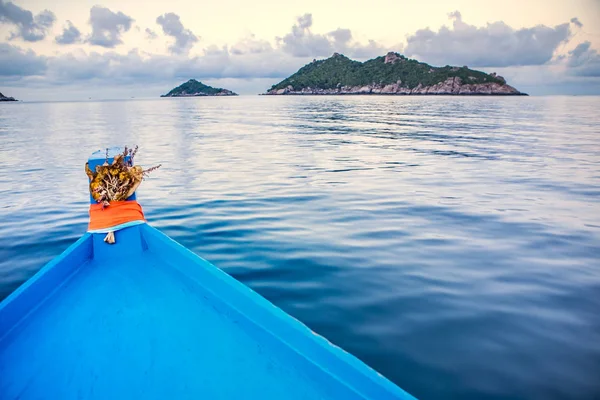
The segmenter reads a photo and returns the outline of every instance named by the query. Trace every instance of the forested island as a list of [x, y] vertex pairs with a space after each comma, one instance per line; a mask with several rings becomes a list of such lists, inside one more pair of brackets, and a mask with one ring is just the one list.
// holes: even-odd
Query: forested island
[[191, 79], [186, 82], [168, 92], [167, 94], [161, 95], [161, 97], [183, 97], [206, 96], [237, 96], [237, 94], [227, 89], [219, 88], [215, 88], [204, 84], [194, 79]]
[[393, 95], [526, 95], [506, 83], [504, 78], [494, 73], [489, 74], [479, 71], [470, 69], [466, 66], [460, 67], [451, 66], [435, 67], [393, 52], [386, 55], [362, 62], [352, 60], [342, 54], [334, 53], [332, 57], [322, 60], [314, 60], [289, 77], [271, 87], [265, 94], [270, 95], [336, 95], [357, 94], [366, 95], [370, 94]]

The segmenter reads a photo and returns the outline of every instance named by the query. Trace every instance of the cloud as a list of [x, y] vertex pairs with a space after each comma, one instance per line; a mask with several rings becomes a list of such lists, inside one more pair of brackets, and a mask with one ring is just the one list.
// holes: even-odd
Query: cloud
[[90, 10], [90, 17], [89, 22], [92, 27], [92, 32], [87, 40], [90, 44], [108, 48], [114, 48], [115, 46], [123, 43], [121, 37], [122, 33], [129, 31], [134, 20], [130, 17], [121, 12], [116, 13], [107, 8], [95, 5]]
[[269, 80], [265, 88], [293, 73], [304, 64], [304, 60], [284, 54], [280, 51], [239, 55], [231, 54], [226, 47], [210, 46], [199, 56], [148, 54], [135, 49], [124, 55], [111, 50], [103, 53], [88, 52], [78, 49], [68, 53], [49, 57], [38, 56], [31, 50], [25, 51], [17, 47], [6, 44], [0, 44], [0, 82], [14, 82], [21, 87], [34, 86], [38, 88], [55, 86], [66, 87], [81, 83], [109, 88], [121, 85], [148, 85], [159, 86], [164, 83], [166, 89], [178, 81], [182, 82], [192, 78], [203, 80], [226, 79], [259, 79]]
[[0, 77], [20, 77], [36, 75], [43, 75], [46, 71], [47, 65], [47, 61], [46, 57], [36, 55], [32, 50], [23, 50], [18, 47], [10, 45], [6, 43], [0, 43]]
[[268, 41], [256, 38], [254, 34], [252, 34], [247, 37], [240, 40], [236, 43], [230, 48], [230, 52], [235, 55], [252, 54], [257, 54], [269, 52], [273, 51], [273, 47]]
[[[303, 65], [305, 61], [278, 51], [271, 51], [260, 53], [248, 53], [241, 55], [232, 54], [224, 47], [211, 46], [204, 50], [204, 55], [196, 57], [177, 63], [177, 66], [173, 72], [175, 78], [196, 77], [203, 79], [220, 79], [229, 78], [238, 79], [269, 78], [279, 80], [291, 74]], [[167, 61], [171, 63], [172, 59]]]
[[600, 77], [600, 55], [597, 50], [591, 48], [591, 44], [588, 40], [576, 46], [573, 50], [569, 51], [566, 61], [568, 67], [570, 68], [569, 73], [572, 75], [584, 77]]
[[[62, 84], [84, 80], [98, 80], [108, 78], [108, 74], [111, 67], [111, 57], [100, 54], [96, 52], [87, 53], [83, 52], [77, 52], [75, 53], [70, 53], [51, 58], [48, 63], [47, 80], [55, 84]], [[112, 53], [105, 53], [108, 55]]]
[[81, 32], [73, 25], [71, 21], [67, 20], [67, 26], [63, 28], [63, 33], [55, 38], [56, 43], [65, 45], [77, 43], [81, 42]]
[[215, 45], [211, 45], [204, 49], [203, 50], [203, 54], [206, 56], [223, 56], [228, 57], [229, 55], [229, 51], [227, 47], [227, 46], [220, 47]]
[[[566, 63], [571, 67], [577, 67], [585, 64], [589, 57], [591, 43], [588, 40], [576, 46], [573, 50], [569, 51], [569, 54], [567, 58], [568, 62]], [[591, 51], [595, 52], [594, 50]]]
[[157, 24], [161, 25], [164, 34], [175, 38], [175, 43], [168, 47], [173, 54], [187, 54], [196, 42], [198, 42], [198, 38], [190, 29], [185, 29], [178, 15], [173, 13], [167, 13], [160, 16], [155, 20]]
[[[576, 94], [600, 94], [600, 79], [592, 77], [577, 76], [571, 73], [571, 69], [563, 62], [561, 63], [551, 63], [540, 66], [532, 66], [512, 67], [494, 68], [493, 70], [507, 79], [510, 84], [520, 90], [530, 94], [537, 95]], [[488, 72], [492, 72], [491, 68]]]
[[153, 40], [157, 38], [159, 36], [154, 31], [149, 28], [146, 28], [145, 30], [146, 38], [149, 40]]
[[[125, 54], [113, 50], [85, 51], [78, 46], [69, 48], [68, 52], [46, 57], [0, 42], [0, 83], [9, 86], [46, 90], [58, 86], [69, 92], [72, 88], [95, 87], [126, 94], [124, 87], [167, 89], [178, 83], [194, 78], [204, 81], [240, 82], [252, 80], [265, 84], [256, 90], [262, 90], [295, 72], [313, 58], [330, 56], [335, 51], [356, 59], [364, 59], [385, 54], [386, 50], [376, 41], [358, 42], [350, 29], [339, 28], [321, 33], [312, 32], [313, 20], [311, 13], [299, 16], [286, 34], [274, 43], [251, 34], [230, 45], [220, 46], [213, 45], [198, 49], [197, 55], [189, 54], [191, 48], [199, 39], [183, 26], [177, 15], [169, 13], [156, 18], [166, 34], [174, 38], [170, 55], [152, 54], [135, 49]], [[486, 70], [498, 72], [519, 89], [537, 94], [546, 86], [553, 93], [568, 92], [570, 87], [575, 92], [600, 90], [600, 56], [589, 42], [582, 43], [562, 56], [551, 56], [560, 51], [560, 44], [572, 38], [571, 30], [579, 29], [576, 21], [551, 28], [543, 26], [516, 30], [500, 22], [476, 28], [463, 22], [459, 11], [451, 14], [454, 26], [434, 32], [426, 28], [410, 36], [420, 40], [429, 35], [425, 43], [429, 56], [438, 54], [430, 49], [445, 48], [441, 53], [457, 59], [445, 59], [439, 64], [478, 65], [472, 61], [479, 51], [485, 61], [504, 54], [510, 61], [528, 51], [534, 53], [539, 62], [549, 58], [542, 66], [523, 57], [531, 65], [523, 66], [498, 58], [504, 62]], [[134, 27], [131, 17], [95, 6], [106, 13], [102, 18], [90, 17], [90, 23], [104, 47], [112, 47], [121, 42], [121, 35]], [[67, 20], [67, 25], [56, 39], [57, 43], [64, 44], [81, 40], [81, 33]], [[151, 41], [159, 35], [151, 29], [139, 29]], [[409, 41], [409, 52], [417, 44]], [[235, 86], [222, 86], [235, 90]], [[491, 52], [486, 46], [493, 46]]]
[[334, 43], [337, 43], [341, 45], [346, 45], [352, 38], [352, 34], [350, 30], [346, 29], [338, 28], [338, 29], [329, 33], [329, 36], [333, 37]]
[[0, 0], [0, 23], [5, 23], [15, 25], [17, 30], [10, 33], [9, 40], [20, 38], [26, 41], [33, 42], [43, 40], [54, 23], [56, 19], [55, 14], [48, 10], [42, 11], [34, 17], [31, 11], [23, 9], [11, 2], [4, 2], [4, 0]]
[[576, 27], [581, 28], [583, 27], [583, 25], [579, 20], [578, 18], [574, 17], [575, 18], [571, 18], [570, 22], [574, 24]]
[[312, 14], [308, 13], [301, 16], [297, 17], [296, 23], [291, 27], [291, 32], [282, 37], [278, 37], [277, 41], [280, 47], [283, 51], [296, 57], [318, 57], [329, 56], [335, 52], [339, 52], [351, 57], [362, 58], [367, 58], [377, 56], [385, 52], [385, 49], [374, 41], [370, 40], [366, 45], [353, 41], [352, 32], [348, 29], [340, 29], [324, 34], [314, 34], [311, 29], [313, 23]]
[[326, 36], [318, 34], [313, 34], [310, 29], [312, 25], [312, 14], [307, 14], [297, 17], [297, 23], [292, 26], [291, 32], [287, 34], [282, 38], [277, 38], [282, 50], [296, 57], [327, 56], [331, 55], [333, 51], [330, 41]]
[[[423, 61], [438, 65], [467, 65], [477, 67], [497, 67], [512, 66], [541, 65], [550, 61], [558, 47], [569, 40], [572, 35], [569, 22], [553, 27], [538, 25], [530, 28], [514, 29], [501, 21], [490, 23], [483, 27], [478, 27], [465, 23], [459, 11], [448, 14], [453, 21], [452, 28], [443, 26], [436, 32], [428, 28], [418, 30], [407, 38], [407, 45], [404, 51], [406, 55], [416, 57]], [[581, 23], [575, 18], [573, 24], [577, 26]]]

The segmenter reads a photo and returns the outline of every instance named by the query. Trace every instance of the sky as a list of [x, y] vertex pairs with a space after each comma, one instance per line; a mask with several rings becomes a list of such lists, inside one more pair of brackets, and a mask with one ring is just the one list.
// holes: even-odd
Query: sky
[[363, 61], [394, 51], [436, 66], [456, 65], [501, 74], [512, 86], [533, 95], [573, 94], [600, 94], [600, 0], [369, 0], [305, 0], [301, 2], [266, 0], [230, 0], [210, 1], [194, 0], [146, 1], [110, 0], [91, 2], [84, 0], [0, 0], [0, 93], [25, 100], [114, 99], [136, 97], [155, 97], [191, 78], [243, 94], [262, 93], [312, 60], [326, 58], [337, 52], [356, 60]]

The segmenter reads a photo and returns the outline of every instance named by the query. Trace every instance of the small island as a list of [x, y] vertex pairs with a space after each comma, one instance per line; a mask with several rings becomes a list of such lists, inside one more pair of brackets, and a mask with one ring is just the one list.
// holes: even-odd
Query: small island
[[494, 73], [490, 74], [470, 69], [466, 66], [460, 67], [447, 66], [443, 67], [435, 67], [390, 51], [388, 54], [363, 62], [355, 61], [335, 52], [331, 58], [311, 62], [289, 77], [271, 87], [265, 94], [270, 95], [527, 95], [508, 85], [504, 78]]
[[12, 97], [8, 97], [4, 96], [0, 91], [0, 101], [19, 101], [14, 98]]
[[160, 96], [163, 97], [184, 97], [207, 96], [237, 96], [237, 94], [227, 89], [219, 88], [215, 88], [204, 84], [194, 79], [190, 79], [190, 80], [175, 88], [166, 94]]

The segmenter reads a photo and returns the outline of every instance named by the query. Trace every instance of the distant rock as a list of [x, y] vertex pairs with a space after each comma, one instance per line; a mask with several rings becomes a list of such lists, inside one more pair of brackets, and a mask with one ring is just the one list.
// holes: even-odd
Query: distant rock
[[219, 88], [215, 88], [204, 84], [194, 79], [190, 79], [190, 80], [177, 87], [173, 89], [165, 95], [161, 95], [161, 97], [184, 97], [207, 96], [237, 96], [237, 94], [227, 89]]
[[508, 85], [503, 77], [470, 69], [466, 66], [460, 67], [434, 67], [403, 56], [397, 53], [391, 52], [385, 55], [362, 63], [335, 52], [331, 58], [311, 62], [286, 79], [270, 88], [265, 94], [269, 95], [391, 95], [527, 95]]
[[14, 98], [12, 97], [8, 97], [4, 96], [1, 92], [0, 95], [0, 101], [19, 101]]
[[401, 58], [397, 54], [393, 52], [389, 52], [385, 57], [384, 62], [386, 64], [393, 64], [399, 60], [401, 60]]

